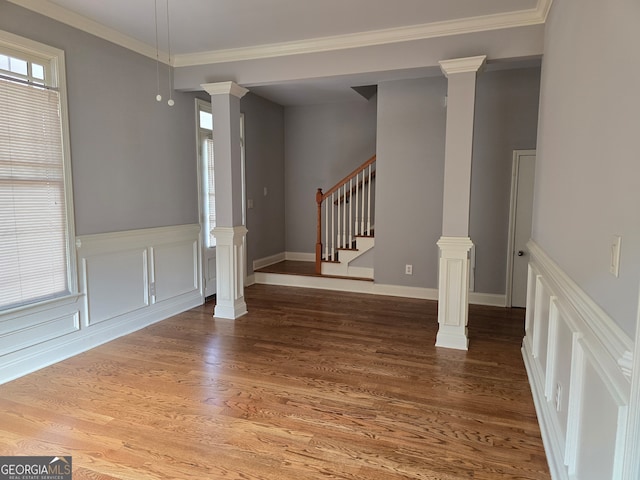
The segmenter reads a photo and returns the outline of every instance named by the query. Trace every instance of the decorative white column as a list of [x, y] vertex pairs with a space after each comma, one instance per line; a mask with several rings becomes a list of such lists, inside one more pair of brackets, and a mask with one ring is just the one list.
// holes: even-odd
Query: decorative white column
[[216, 225], [212, 232], [216, 239], [216, 271], [217, 277], [215, 317], [235, 319], [247, 313], [247, 308], [244, 298], [244, 255], [243, 244], [247, 230], [242, 224], [242, 171], [240, 125], [240, 98], [249, 91], [233, 82], [222, 82], [201, 85], [211, 96], [213, 120], [213, 140], [216, 202]]
[[244, 265], [244, 255], [243, 240], [248, 230], [243, 226], [235, 227], [214, 227], [213, 232], [216, 239], [216, 270], [217, 278], [216, 301], [214, 316], [222, 318], [235, 319], [247, 313], [247, 308], [244, 298], [244, 275], [242, 269]]
[[439, 271], [439, 290], [438, 317], [439, 327], [435, 346], [464, 350], [468, 349], [467, 325], [468, 321], [469, 253], [473, 245], [469, 235], [470, 192], [476, 81], [477, 74], [485, 63], [486, 56], [473, 57], [441, 61], [440, 66], [448, 81], [443, 208], [443, 232], [438, 244], [440, 250]]

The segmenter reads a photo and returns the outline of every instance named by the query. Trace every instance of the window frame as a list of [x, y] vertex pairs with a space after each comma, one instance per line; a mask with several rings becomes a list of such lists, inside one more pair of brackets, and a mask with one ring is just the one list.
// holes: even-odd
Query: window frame
[[41, 307], [66, 301], [70, 298], [74, 299], [79, 296], [78, 285], [78, 274], [76, 256], [76, 242], [70, 145], [70, 137], [67, 88], [66, 81], [65, 55], [63, 50], [14, 34], [0, 30], [0, 52], [4, 55], [17, 56], [30, 62], [37, 63], [45, 67], [45, 76], [44, 85], [58, 89], [59, 98], [59, 107], [62, 142], [63, 182], [66, 219], [66, 262], [67, 292], [60, 295], [42, 300], [35, 299], [27, 303], [1, 310], [0, 315], [31, 309], [39, 310]]
[[198, 168], [199, 176], [198, 180], [199, 200], [199, 214], [201, 223], [203, 227], [203, 235], [202, 239], [204, 248], [216, 248], [216, 243], [215, 239], [205, 227], [209, 224], [208, 212], [209, 194], [207, 186], [208, 170], [208, 157], [205, 153], [205, 146], [208, 139], [213, 140], [213, 116], [212, 119], [212, 129], [202, 127], [200, 123], [200, 112], [212, 113], [211, 103], [201, 99], [195, 99], [196, 121], [196, 137], [198, 152]]

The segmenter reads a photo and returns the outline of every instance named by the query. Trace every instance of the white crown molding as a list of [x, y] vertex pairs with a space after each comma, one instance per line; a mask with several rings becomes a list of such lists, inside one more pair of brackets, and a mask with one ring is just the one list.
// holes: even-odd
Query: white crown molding
[[[542, 24], [546, 21], [553, 0], [538, 0], [536, 8], [527, 10], [458, 19], [404, 27], [385, 29], [289, 42], [259, 45], [247, 47], [174, 55], [170, 62], [167, 52], [160, 50], [159, 61], [176, 67], [191, 66], [249, 60], [371, 46], [495, 30]], [[9, 0], [10, 2], [68, 25], [153, 59], [156, 59], [156, 48], [88, 18], [46, 0]]]
[[300, 54], [305, 54], [394, 43], [413, 41], [440, 37], [535, 25], [544, 23], [547, 9], [545, 5], [550, 4], [551, 0], [539, 0], [538, 7], [534, 9], [474, 17], [410, 26], [303, 40], [205, 52], [175, 55], [172, 65], [179, 67], [231, 62]]
[[[48, 0], [7, 0], [12, 3], [93, 35], [130, 50], [156, 60], [156, 48], [122, 33], [118, 31], [51, 2]], [[161, 50], [158, 53], [159, 59], [162, 63], [169, 64], [169, 57], [167, 53]]]
[[479, 72], [483, 67], [486, 61], [486, 55], [482, 55], [480, 56], [470, 57], [446, 60], [440, 61], [439, 63], [442, 71], [447, 78], [452, 74], [475, 72]]
[[543, 20], [543, 23], [546, 22], [549, 13], [553, 2], [553, 0], [538, 0], [537, 7], [536, 5], [536, 10], [539, 15]]
[[211, 95], [232, 95], [241, 98], [249, 91], [232, 81], [228, 81], [226, 82], [222, 82], [203, 84], [201, 86], [205, 91]]

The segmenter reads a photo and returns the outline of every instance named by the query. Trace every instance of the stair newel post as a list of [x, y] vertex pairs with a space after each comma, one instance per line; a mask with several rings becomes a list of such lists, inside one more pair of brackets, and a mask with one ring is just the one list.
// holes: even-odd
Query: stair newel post
[[318, 188], [316, 193], [317, 213], [317, 236], [316, 240], [315, 263], [315, 269], [317, 274], [321, 274], [322, 250], [322, 206], [323, 196], [322, 189]]

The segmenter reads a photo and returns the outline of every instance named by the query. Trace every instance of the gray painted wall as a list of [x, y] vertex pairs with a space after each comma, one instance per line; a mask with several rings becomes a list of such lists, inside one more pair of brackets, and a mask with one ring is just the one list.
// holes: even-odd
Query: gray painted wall
[[315, 195], [317, 187], [327, 190], [374, 154], [376, 150], [376, 96], [370, 100], [345, 103], [290, 107], [285, 107], [285, 187], [286, 251], [315, 253], [316, 231], [316, 210]]
[[[194, 94], [174, 93], [175, 107], [155, 101], [156, 70], [155, 61], [7, 2], [1, 1], [0, 6], [0, 29], [65, 50], [69, 113], [76, 230], [78, 235], [182, 224], [198, 223], [195, 131]], [[167, 67], [162, 68], [162, 96], [167, 97]]]
[[[442, 234], [442, 207], [446, 110], [442, 103], [447, 91], [447, 81], [444, 77], [388, 82], [380, 84], [378, 94], [378, 160], [375, 265], [376, 283], [437, 288], [438, 254], [436, 243]], [[540, 69], [530, 68], [487, 72], [479, 76], [477, 86], [471, 188], [470, 235], [476, 247], [476, 265], [475, 288], [476, 292], [505, 294], [506, 264], [512, 156], [512, 150], [535, 148]], [[413, 276], [404, 274], [406, 264], [413, 264]]]
[[[247, 258], [248, 274], [252, 273], [253, 261], [283, 252], [285, 248], [285, 216], [284, 157], [284, 108], [249, 92], [241, 101], [241, 111], [245, 114], [246, 196], [253, 201], [253, 208], [247, 210]], [[268, 194], [264, 195], [265, 186]]]
[[[375, 283], [422, 287], [437, 288], [437, 271], [438, 253], [436, 243], [441, 236], [446, 110], [444, 106], [447, 84], [443, 76], [422, 79], [386, 82], [379, 85], [378, 94], [376, 214]], [[413, 275], [409, 276], [404, 273], [406, 264], [413, 264]]]
[[540, 75], [540, 68], [529, 68], [488, 72], [479, 75], [477, 82], [471, 189], [471, 201], [469, 231], [476, 250], [475, 290], [484, 293], [505, 294], [505, 288], [511, 179], [513, 149], [536, 149]]
[[[573, 0], [553, 3], [547, 26], [543, 64], [534, 209], [533, 238], [560, 267], [633, 338], [636, 321], [640, 275], [640, 224], [638, 210], [640, 203], [640, 164], [638, 160], [638, 145], [640, 65], [638, 60], [640, 4], [623, 0], [613, 0], [606, 2]], [[610, 243], [613, 234], [622, 235], [620, 275], [617, 279], [609, 273]]]
[[[372, 46], [240, 61], [217, 63], [213, 65], [199, 65], [178, 68], [176, 74], [176, 88], [197, 90], [202, 83], [225, 81], [231, 79], [248, 88], [253, 86], [345, 75], [364, 75], [355, 84], [363, 85], [371, 81], [370, 72], [392, 72], [396, 70], [405, 70], [405, 74], [412, 74], [411, 70], [432, 67], [439, 72], [439, 61], [448, 58], [459, 58], [485, 54], [492, 60], [534, 57], [542, 54], [544, 26], [539, 24], [529, 26], [423, 39], [411, 41]], [[400, 78], [392, 73], [387, 79]]]

